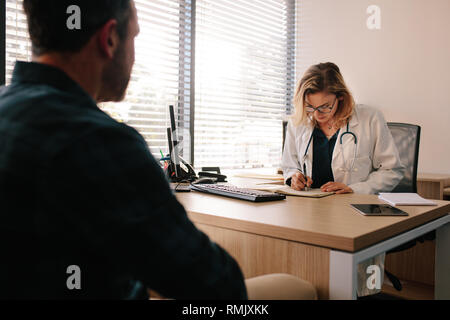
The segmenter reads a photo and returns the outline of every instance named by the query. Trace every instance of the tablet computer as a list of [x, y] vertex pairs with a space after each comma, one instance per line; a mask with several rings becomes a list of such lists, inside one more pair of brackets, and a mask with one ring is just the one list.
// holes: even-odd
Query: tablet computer
[[351, 204], [351, 206], [355, 209], [361, 214], [368, 216], [408, 216], [408, 213], [405, 212], [397, 208], [391, 206], [387, 204]]

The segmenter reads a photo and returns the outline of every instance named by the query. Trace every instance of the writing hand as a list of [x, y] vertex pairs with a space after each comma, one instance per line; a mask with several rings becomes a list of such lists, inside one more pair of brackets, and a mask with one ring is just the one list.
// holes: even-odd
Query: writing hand
[[298, 172], [292, 176], [291, 183], [291, 188], [295, 189], [294, 190], [302, 191], [306, 188], [304, 187], [309, 187], [311, 186], [313, 182], [311, 178], [309, 177], [304, 178], [306, 177], [300, 172]]

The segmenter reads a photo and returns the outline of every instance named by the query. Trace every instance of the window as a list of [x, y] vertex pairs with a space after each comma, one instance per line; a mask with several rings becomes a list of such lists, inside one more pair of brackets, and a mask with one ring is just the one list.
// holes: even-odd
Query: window
[[6, 47], [5, 54], [5, 72], [6, 84], [10, 83], [14, 66], [16, 60], [27, 61], [31, 60], [31, 45], [29, 39], [26, 18], [22, 9], [22, 1], [14, 0], [6, 0], [6, 35], [5, 43]]
[[[116, 119], [134, 127], [144, 136], [153, 154], [158, 158], [161, 150], [167, 154], [166, 128], [170, 125], [168, 106], [174, 104], [177, 118], [178, 134], [181, 141], [182, 156], [187, 160], [194, 159], [196, 167], [205, 166], [219, 166], [223, 168], [278, 166], [281, 158], [282, 132], [282, 117], [290, 110], [293, 96], [295, 63], [295, 0], [135, 0], [141, 29], [141, 33], [136, 40], [136, 60], [126, 98], [123, 103], [107, 103], [100, 106]], [[25, 16], [22, 11], [22, 0], [6, 0], [6, 67], [6, 84], [10, 83], [15, 60], [31, 60], [31, 51]]]
[[291, 102], [293, 98], [295, 46], [295, 2], [286, 0], [197, 0], [196, 40], [195, 115], [195, 154], [196, 166], [218, 166], [230, 168], [278, 166], [281, 160], [282, 142], [282, 118], [291, 107]]
[[120, 103], [107, 103], [102, 106], [112, 117], [133, 127], [139, 131], [146, 140], [153, 154], [158, 160], [161, 156], [160, 150], [168, 155], [167, 130], [170, 125], [169, 105], [175, 106], [177, 120], [178, 136], [181, 142], [179, 146], [181, 154], [185, 159], [190, 160], [189, 120], [190, 95], [191, 35], [191, 0], [135, 0], [141, 30], [135, 42], [136, 50], [136, 59], [130, 83], [125, 100]]

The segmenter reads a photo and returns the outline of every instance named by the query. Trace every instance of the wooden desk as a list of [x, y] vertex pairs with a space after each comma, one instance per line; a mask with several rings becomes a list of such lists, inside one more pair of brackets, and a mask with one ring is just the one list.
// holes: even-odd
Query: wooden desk
[[450, 198], [450, 187], [446, 187], [445, 189], [444, 187], [444, 199], [447, 200]]
[[[417, 243], [417, 245], [407, 250], [387, 255], [385, 263], [385, 268], [402, 280], [403, 283], [411, 283], [413, 286], [420, 285], [424, 288], [432, 288], [435, 284], [435, 264], [434, 258], [436, 249], [435, 246], [435, 241], [427, 241], [424, 243]], [[432, 199], [443, 200], [445, 187], [450, 185], [450, 175], [442, 174], [418, 173], [417, 182], [417, 193], [425, 198]], [[403, 292], [399, 292], [390, 290], [394, 295], [408, 296], [408, 294], [403, 295]], [[423, 297], [419, 292], [419, 295], [410, 295], [423, 299]], [[405, 265], [412, 266], [409, 268], [404, 268]]]
[[[177, 194], [177, 198], [184, 206], [193, 222], [211, 238], [234, 256], [240, 265], [246, 278], [263, 274], [280, 272], [293, 274], [309, 281], [315, 285], [320, 299], [356, 299], [356, 266], [361, 262], [435, 229], [439, 229], [437, 240], [436, 257], [436, 265], [443, 264], [444, 269], [450, 270], [450, 261], [445, 257], [450, 251], [450, 202], [438, 201], [439, 205], [435, 207], [400, 207], [409, 213], [409, 217], [364, 217], [348, 206], [352, 203], [381, 203], [376, 196], [364, 195], [335, 195], [320, 199], [290, 197], [286, 200], [266, 203], [254, 203], [199, 193], [192, 192], [187, 194]], [[450, 291], [450, 274], [436, 269], [436, 297], [450, 297], [441, 292]], [[233, 184], [243, 185], [234, 179]]]
[[444, 190], [446, 187], [450, 187], [450, 175], [440, 174], [418, 173], [417, 180], [417, 188], [418, 194], [426, 198], [430, 199], [434, 199], [443, 200], [444, 198]]

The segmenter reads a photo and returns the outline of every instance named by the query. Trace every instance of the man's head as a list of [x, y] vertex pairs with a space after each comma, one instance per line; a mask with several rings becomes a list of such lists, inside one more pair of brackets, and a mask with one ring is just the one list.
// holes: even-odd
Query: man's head
[[[134, 59], [134, 40], [139, 32], [136, 11], [133, 0], [24, 0], [23, 4], [27, 19], [34, 57], [58, 66], [82, 83], [87, 90], [94, 94], [97, 101], [118, 101], [122, 100], [129, 82]], [[71, 69], [71, 65], [77, 65], [88, 68], [92, 79], [98, 79], [95, 83], [84, 74], [76, 74], [79, 69], [75, 70]], [[71, 21], [79, 21], [79, 28], [69, 27]], [[79, 10], [73, 11], [75, 5]], [[96, 90], [89, 90], [94, 86]]]

